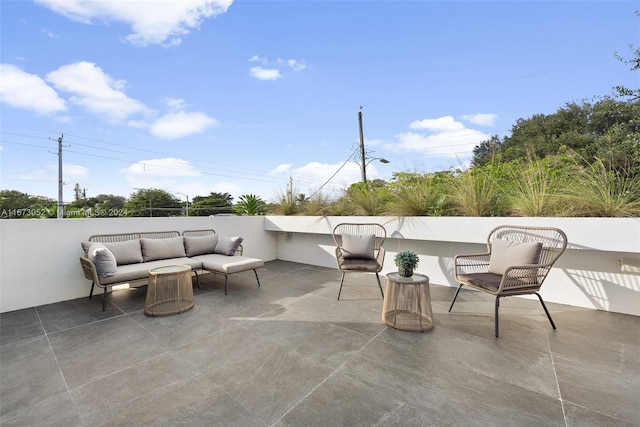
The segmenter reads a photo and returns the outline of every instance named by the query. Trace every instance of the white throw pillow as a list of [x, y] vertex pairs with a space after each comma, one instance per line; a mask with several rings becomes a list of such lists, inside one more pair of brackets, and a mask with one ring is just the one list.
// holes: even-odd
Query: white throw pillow
[[368, 259], [375, 260], [374, 251], [375, 236], [373, 234], [369, 235], [359, 236], [347, 234], [342, 234], [342, 253], [345, 259]]
[[494, 274], [503, 275], [508, 267], [520, 265], [537, 264], [541, 253], [542, 245], [540, 242], [532, 242], [528, 243], [508, 241], [501, 239], [494, 239], [492, 243], [491, 253], [489, 263], [489, 272]]
[[214, 253], [226, 255], [233, 256], [236, 252], [243, 240], [241, 237], [229, 237], [220, 235], [218, 238], [218, 242], [215, 248]]
[[116, 259], [112, 252], [103, 245], [102, 243], [94, 242], [89, 247], [87, 251], [88, 258], [93, 261], [96, 266], [97, 273], [99, 277], [109, 277], [115, 274], [117, 266]]

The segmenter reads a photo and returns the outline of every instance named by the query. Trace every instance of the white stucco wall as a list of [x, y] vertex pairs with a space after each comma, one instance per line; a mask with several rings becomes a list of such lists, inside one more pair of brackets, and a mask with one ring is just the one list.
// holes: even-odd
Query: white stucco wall
[[[330, 231], [340, 222], [378, 222], [385, 226], [388, 236], [385, 246], [387, 253], [383, 274], [396, 270], [393, 260], [396, 251], [413, 248], [420, 256], [419, 272], [429, 275], [432, 283], [453, 286], [452, 259], [457, 254], [483, 252], [487, 235], [493, 227], [504, 224], [555, 226], [565, 231], [569, 239], [569, 248], [555, 265], [541, 292], [546, 301], [640, 316], [640, 268], [633, 266], [640, 266], [640, 218], [613, 219], [593, 218], [495, 218], [435, 217], [283, 217], [279, 216], [253, 217], [221, 216], [217, 217], [32, 220], [0, 220], [0, 312], [9, 311], [87, 296], [91, 285], [83, 276], [78, 259], [81, 254], [80, 242], [92, 235], [141, 231], [203, 229], [214, 228], [219, 234], [243, 236], [246, 255], [261, 258], [267, 261], [277, 259], [335, 268], [334, 246]], [[626, 259], [626, 272], [617, 262]]]
[[211, 217], [79, 219], [34, 219], [0, 220], [0, 312], [9, 311], [87, 296], [90, 289], [90, 283], [84, 278], [78, 258], [82, 253], [80, 242], [88, 239], [91, 235], [149, 231], [175, 230], [179, 232], [189, 229], [214, 229], [219, 234], [243, 237], [244, 255], [273, 260], [276, 256], [276, 237], [264, 232], [264, 217], [215, 216]]
[[609, 219], [605, 218], [482, 218], [460, 217], [410, 217], [406, 218], [382, 217], [281, 217], [268, 216], [264, 228], [278, 235], [278, 259], [331, 267], [335, 267], [334, 246], [330, 231], [340, 222], [378, 222], [385, 226], [389, 237], [384, 245], [387, 252], [383, 274], [397, 270], [392, 259], [399, 250], [413, 249], [420, 255], [420, 262], [417, 271], [428, 275], [433, 284], [457, 286], [453, 278], [453, 257], [458, 254], [483, 252], [486, 248], [486, 238], [491, 229], [502, 224], [550, 226], [561, 228], [567, 235], [569, 242], [567, 250], [555, 265], [540, 293], [546, 301], [635, 315], [640, 315], [640, 272], [622, 271], [619, 260], [624, 259], [630, 265], [640, 265], [640, 218]]

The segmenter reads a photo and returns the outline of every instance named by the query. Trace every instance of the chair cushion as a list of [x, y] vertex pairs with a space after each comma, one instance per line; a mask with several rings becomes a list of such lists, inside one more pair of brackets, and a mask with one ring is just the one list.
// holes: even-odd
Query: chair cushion
[[492, 243], [491, 252], [488, 271], [494, 274], [503, 275], [508, 267], [531, 264], [537, 264], [543, 245], [539, 242], [516, 242], [499, 239], [494, 239]]
[[360, 271], [375, 272], [380, 272], [381, 268], [380, 264], [376, 260], [358, 259], [344, 259], [339, 265], [340, 270]]
[[190, 257], [205, 254], [213, 254], [216, 246], [218, 242], [218, 234], [210, 234], [212, 235], [200, 236], [184, 236], [184, 244], [186, 256]]
[[118, 265], [123, 265], [139, 263], [143, 262], [143, 258], [139, 239], [130, 240], [119, 242], [107, 242], [103, 243], [107, 249], [111, 251], [115, 257]]
[[229, 237], [220, 235], [218, 238], [218, 241], [215, 247], [214, 253], [219, 254], [230, 256], [233, 256], [236, 252], [243, 240], [241, 237]]
[[341, 249], [343, 257], [346, 259], [358, 259], [375, 260], [374, 247], [375, 236], [373, 234], [369, 235], [359, 236], [347, 234], [342, 234], [342, 245]]
[[503, 276], [491, 273], [472, 273], [470, 274], [461, 274], [457, 276], [457, 280], [460, 282], [473, 287], [480, 288], [487, 290], [491, 292], [496, 292], [500, 285]]
[[112, 252], [104, 246], [104, 244], [97, 242], [92, 242], [87, 251], [88, 258], [94, 262], [99, 277], [107, 277], [112, 276], [115, 274], [117, 267], [116, 259]]
[[141, 238], [140, 241], [144, 262], [164, 259], [186, 257], [185, 250], [182, 236], [158, 239]]
[[229, 274], [256, 269], [264, 266], [264, 261], [260, 259], [237, 255], [233, 256], [227, 256], [220, 254], [208, 254], [198, 256], [192, 259], [202, 262], [202, 267], [204, 270]]

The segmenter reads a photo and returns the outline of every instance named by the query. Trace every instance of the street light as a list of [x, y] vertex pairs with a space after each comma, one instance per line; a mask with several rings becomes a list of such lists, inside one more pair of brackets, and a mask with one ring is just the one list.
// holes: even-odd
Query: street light
[[[360, 138], [360, 155], [359, 155], [361, 163], [361, 180], [363, 183], [367, 183], [366, 172], [366, 168], [372, 161], [377, 160], [384, 164], [390, 163], [388, 159], [375, 157], [373, 158], [366, 156], [366, 152], [364, 142], [363, 128], [362, 121], [362, 111], [358, 111], [359, 132]], [[360, 110], [363, 108], [360, 106]]]
[[175, 193], [178, 194], [182, 195], [186, 197], [186, 212], [185, 216], [189, 216], [189, 196], [187, 194], [179, 192]]

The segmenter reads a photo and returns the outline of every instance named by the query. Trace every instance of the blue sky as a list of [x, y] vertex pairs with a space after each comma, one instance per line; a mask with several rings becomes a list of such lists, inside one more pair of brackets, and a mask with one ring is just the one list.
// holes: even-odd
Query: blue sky
[[[113, 194], [127, 197], [138, 188], [162, 188], [181, 198], [226, 191], [235, 197], [251, 193], [270, 201], [285, 191], [290, 178], [297, 190], [310, 196], [335, 175], [320, 191], [331, 198], [361, 177], [356, 157], [359, 138], [357, 114], [362, 105], [368, 179], [389, 179], [394, 171], [427, 172], [467, 166], [474, 146], [493, 135], [506, 136], [518, 119], [555, 112], [566, 103], [611, 94], [617, 84], [638, 88], [638, 75], [613, 57], [615, 52], [630, 57], [628, 44], [640, 44], [640, 18], [633, 13], [640, 7], [639, 1], [270, 1], [216, 0], [168, 1], [5, 0], [1, 2], [0, 134], [1, 188], [58, 198], [57, 138], [64, 133], [63, 172], [65, 202], [73, 199], [73, 187], [78, 182], [88, 195]], [[389, 159], [389, 164], [379, 163], [375, 158]]]

